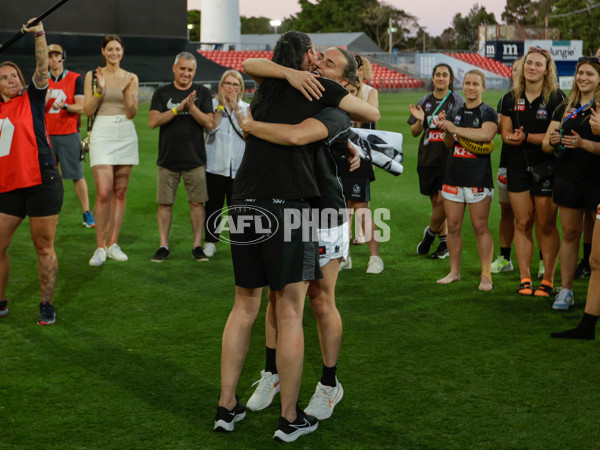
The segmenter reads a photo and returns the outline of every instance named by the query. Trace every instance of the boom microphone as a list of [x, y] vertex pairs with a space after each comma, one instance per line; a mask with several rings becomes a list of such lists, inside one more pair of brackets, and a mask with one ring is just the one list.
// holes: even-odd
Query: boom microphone
[[[48, 16], [64, 4], [70, 0], [61, 0], [38, 16], [34, 21], [28, 24], [27, 28], [35, 25]], [[27, 33], [21, 27], [18, 32], [4, 42], [0, 44], [0, 53], [4, 52], [8, 48]]]

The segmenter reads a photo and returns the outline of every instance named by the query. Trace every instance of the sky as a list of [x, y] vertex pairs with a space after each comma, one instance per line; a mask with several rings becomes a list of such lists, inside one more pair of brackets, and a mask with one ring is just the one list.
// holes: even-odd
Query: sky
[[[379, 0], [382, 2], [404, 11], [415, 16], [428, 33], [433, 36], [438, 36], [447, 28], [451, 26], [452, 19], [457, 12], [466, 17], [473, 4], [477, 3], [485, 7], [487, 11], [495, 14], [497, 22], [501, 22], [501, 15], [506, 4], [503, 0], [433, 0], [426, 1], [407, 0]], [[248, 17], [265, 17], [282, 20], [300, 11], [299, 0], [239, 0], [240, 15]], [[202, 0], [187, 0], [188, 9], [201, 9]], [[431, 14], [432, 10], [436, 14]]]

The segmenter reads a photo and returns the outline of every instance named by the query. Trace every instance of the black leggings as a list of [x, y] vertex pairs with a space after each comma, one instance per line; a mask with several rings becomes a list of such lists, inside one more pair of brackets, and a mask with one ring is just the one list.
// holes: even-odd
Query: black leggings
[[221, 211], [226, 199], [227, 205], [231, 204], [233, 182], [233, 178], [213, 174], [207, 172], [206, 175], [207, 188], [209, 200], [205, 204], [206, 217], [205, 224], [205, 242], [217, 242], [218, 238], [218, 235], [216, 231], [215, 223], [219, 224], [219, 221], [209, 221], [210, 216], [217, 211]]

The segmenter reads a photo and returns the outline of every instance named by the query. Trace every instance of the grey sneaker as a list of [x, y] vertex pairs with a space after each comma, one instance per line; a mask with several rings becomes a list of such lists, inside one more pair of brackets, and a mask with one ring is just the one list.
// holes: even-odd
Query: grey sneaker
[[109, 247], [106, 252], [107, 257], [117, 261], [126, 261], [128, 260], [128, 256], [122, 251], [118, 244], [115, 243]]
[[37, 322], [38, 325], [51, 325], [55, 323], [56, 319], [56, 315], [54, 307], [51, 303], [47, 302], [42, 302], [39, 307], [40, 311], [40, 315]]
[[552, 308], [556, 310], [568, 310], [570, 306], [574, 306], [574, 299], [573, 292], [568, 289], [561, 288], [558, 294], [555, 298]]
[[259, 384], [246, 404], [247, 408], [254, 411], [265, 409], [272, 403], [274, 397], [280, 390], [279, 375], [262, 370], [261, 372], [261, 379], [255, 382], [253, 385]]
[[106, 249], [102, 248], [97, 248], [94, 253], [92, 257], [90, 258], [89, 263], [90, 266], [101, 266], [106, 260], [107, 254]]

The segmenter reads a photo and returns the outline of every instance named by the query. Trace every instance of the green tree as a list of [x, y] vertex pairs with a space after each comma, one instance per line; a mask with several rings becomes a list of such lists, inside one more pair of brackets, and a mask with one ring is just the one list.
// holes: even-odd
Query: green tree
[[200, 40], [200, 33], [201, 15], [201, 11], [197, 10], [188, 10], [188, 14], [187, 24], [192, 26], [191, 30], [188, 27], [189, 33], [189, 40], [197, 42]]
[[249, 17], [241, 16], [241, 34], [269, 34], [273, 32], [272, 28], [270, 24], [270, 19], [265, 17]]
[[[593, 3], [583, 0], [560, 0], [555, 4], [555, 8], [550, 18], [550, 26], [558, 27], [560, 30], [561, 38], [567, 40], [574, 40], [578, 39], [583, 40], [583, 50], [584, 54], [594, 54], [600, 42], [598, 35], [598, 30], [600, 26], [600, 7], [590, 8]], [[565, 16], [560, 16], [563, 14], [569, 14]], [[558, 15], [559, 17], [552, 17]], [[576, 12], [580, 10], [584, 11]]]
[[504, 11], [502, 14], [502, 19], [508, 24], [531, 25], [542, 27], [545, 25], [545, 20], [547, 15], [551, 14], [554, 7], [555, 1], [553, 0], [541, 0], [537, 1], [533, 0], [508, 0]]
[[456, 34], [456, 48], [466, 50], [474, 51], [476, 48], [478, 37], [478, 27], [481, 25], [492, 25], [497, 24], [494, 13], [488, 13], [484, 7], [478, 4], [474, 4], [471, 8], [466, 17], [464, 17], [459, 13], [456, 14], [453, 19], [453, 24]]

